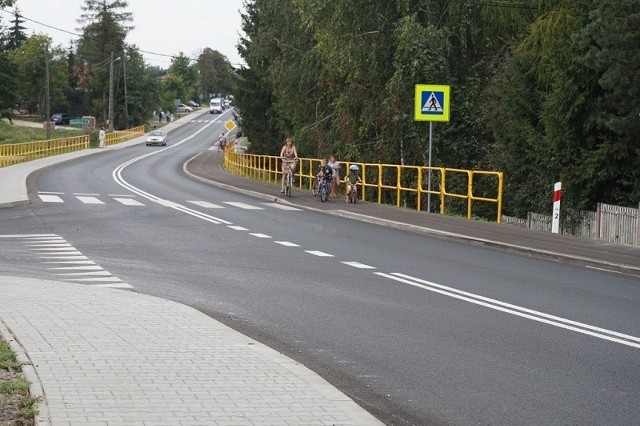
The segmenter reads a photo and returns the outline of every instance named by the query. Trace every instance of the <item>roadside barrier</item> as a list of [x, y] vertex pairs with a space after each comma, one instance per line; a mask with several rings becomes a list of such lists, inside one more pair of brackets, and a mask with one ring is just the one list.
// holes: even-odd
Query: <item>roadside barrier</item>
[[90, 140], [88, 135], [70, 137], [33, 142], [13, 144], [0, 145], [0, 167], [3, 167], [15, 164], [34, 160], [45, 157], [57, 155], [89, 148]]
[[[358, 198], [362, 200], [422, 210], [426, 210], [428, 197], [433, 208], [441, 214], [461, 214], [472, 220], [474, 216], [474, 208], [481, 211], [480, 215], [501, 223], [502, 212], [503, 172], [467, 170], [450, 168], [350, 162], [341, 162], [340, 179], [343, 180], [351, 164], [359, 165], [362, 182], [358, 191]], [[282, 177], [279, 157], [235, 152], [232, 145], [224, 152], [224, 166], [230, 173], [279, 184]], [[300, 158], [294, 177], [295, 186], [300, 189], [311, 189], [314, 177], [319, 169], [320, 159]], [[431, 190], [429, 190], [428, 178], [431, 174]], [[494, 207], [487, 209], [487, 204]]]
[[[0, 144], [0, 167], [4, 167], [45, 157], [58, 155], [71, 152], [90, 148], [90, 137], [87, 135], [78, 136], [40, 141], [14, 144]], [[146, 132], [144, 126], [137, 127], [105, 134], [105, 145], [115, 145], [142, 135]]]
[[141, 136], [146, 132], [144, 126], [139, 126], [137, 127], [120, 131], [115, 131], [111, 133], [107, 133], [105, 136], [105, 146], [113, 145], [127, 141], [136, 137]]

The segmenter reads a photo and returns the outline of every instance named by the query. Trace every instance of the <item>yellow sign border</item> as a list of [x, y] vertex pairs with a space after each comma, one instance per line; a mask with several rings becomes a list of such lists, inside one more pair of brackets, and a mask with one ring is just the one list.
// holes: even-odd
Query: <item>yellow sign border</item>
[[[450, 86], [446, 85], [436, 85], [416, 84], [415, 87], [414, 110], [414, 121], [425, 121], [448, 122], [450, 119]], [[422, 93], [427, 92], [444, 92], [443, 101], [443, 115], [423, 114], [422, 112], [421, 97]]]

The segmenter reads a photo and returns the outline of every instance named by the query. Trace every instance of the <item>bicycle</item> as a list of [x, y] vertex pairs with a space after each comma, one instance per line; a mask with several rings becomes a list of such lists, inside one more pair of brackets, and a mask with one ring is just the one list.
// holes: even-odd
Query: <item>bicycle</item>
[[353, 204], [357, 203], [357, 187], [355, 184], [351, 184], [349, 193], [347, 195], [347, 199], [348, 203], [353, 203]]
[[283, 160], [284, 163], [288, 165], [285, 180], [285, 196], [291, 197], [291, 190], [293, 177], [293, 173], [291, 168], [291, 164], [295, 164], [296, 160]]
[[318, 176], [314, 176], [314, 178], [312, 186], [312, 194], [314, 197], [317, 196], [320, 190], [320, 184], [321, 182], [319, 177]]
[[323, 179], [320, 185], [319, 192], [321, 201], [324, 202], [328, 200], [330, 192], [329, 182], [327, 180]]

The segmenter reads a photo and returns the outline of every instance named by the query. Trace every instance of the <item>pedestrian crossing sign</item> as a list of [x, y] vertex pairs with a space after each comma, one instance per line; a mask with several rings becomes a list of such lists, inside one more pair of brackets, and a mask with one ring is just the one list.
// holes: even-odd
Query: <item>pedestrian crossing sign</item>
[[415, 100], [414, 117], [415, 121], [437, 121], [448, 122], [450, 113], [450, 86], [444, 85], [423, 85], [419, 84], [415, 86]]

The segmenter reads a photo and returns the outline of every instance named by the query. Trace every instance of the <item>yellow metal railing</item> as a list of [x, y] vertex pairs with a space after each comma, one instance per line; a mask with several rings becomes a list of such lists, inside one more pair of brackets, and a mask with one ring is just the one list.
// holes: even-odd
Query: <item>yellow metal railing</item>
[[[479, 202], [496, 204], [496, 222], [501, 223], [503, 182], [503, 172], [466, 170], [449, 168], [365, 163], [342, 162], [341, 178], [345, 177], [351, 163], [360, 166], [362, 183], [358, 196], [361, 200], [387, 204], [394, 203], [397, 207], [408, 206], [425, 211], [427, 198], [433, 199], [440, 214], [446, 214], [449, 207], [455, 199], [463, 200], [466, 204], [466, 217], [472, 220], [474, 204]], [[281, 179], [280, 158], [275, 156], [236, 153], [231, 143], [224, 152], [224, 166], [229, 172], [268, 182], [278, 183]], [[300, 158], [294, 180], [295, 186], [301, 189], [310, 189], [320, 165], [320, 159]], [[429, 171], [431, 171], [431, 191], [428, 184]]]
[[88, 135], [70, 137], [33, 142], [13, 144], [0, 145], [0, 167], [3, 167], [23, 162], [31, 161], [40, 158], [57, 155], [89, 148], [90, 140]]
[[137, 127], [120, 131], [115, 131], [111, 133], [107, 133], [105, 136], [105, 145], [107, 146], [117, 144], [134, 138], [140, 136], [142, 136], [145, 132], [144, 126], [139, 126]]

